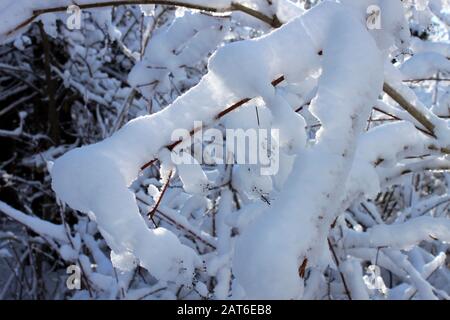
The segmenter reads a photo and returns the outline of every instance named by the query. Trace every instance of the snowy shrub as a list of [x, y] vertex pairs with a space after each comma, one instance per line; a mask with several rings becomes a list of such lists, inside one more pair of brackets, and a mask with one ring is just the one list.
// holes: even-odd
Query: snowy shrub
[[[110, 1], [78, 0], [76, 10], [66, 11], [72, 1], [56, 0], [40, 3], [23, 0], [20, 6], [9, 0], [0, 5], [0, 77], [2, 109], [0, 136], [11, 145], [0, 167], [5, 193], [0, 193], [0, 209], [6, 219], [0, 221], [0, 268], [8, 271], [0, 277], [0, 298], [154, 299], [448, 299], [450, 292], [449, 247], [450, 89], [449, 1], [351, 0], [330, 1], [256, 0], [209, 0], [141, 1], [111, 7]], [[234, 143], [241, 135], [248, 143]], [[79, 18], [79, 27], [68, 21]]]

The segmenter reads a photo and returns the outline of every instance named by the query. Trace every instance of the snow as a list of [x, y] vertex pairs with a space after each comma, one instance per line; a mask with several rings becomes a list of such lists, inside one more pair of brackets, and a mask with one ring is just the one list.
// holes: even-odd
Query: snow
[[407, 249], [419, 242], [427, 239], [431, 236], [446, 242], [450, 242], [450, 222], [444, 218], [435, 218], [423, 216], [408, 221], [401, 224], [383, 225], [377, 225], [363, 233], [349, 232], [352, 234], [347, 236], [345, 245], [350, 248], [360, 246], [367, 245], [374, 248], [387, 246], [402, 249]]
[[450, 72], [450, 61], [444, 56], [438, 53], [432, 52], [423, 52], [415, 55], [402, 64], [400, 70], [404, 75], [406, 79], [423, 79], [435, 77], [440, 72], [445, 74]]
[[176, 76], [178, 78], [186, 77], [183, 67], [193, 65], [197, 63], [215, 49], [223, 39], [228, 30], [228, 22], [226, 18], [218, 19], [204, 14], [192, 12], [184, 12], [173, 21], [171, 25], [158, 31], [152, 38], [148, 44], [143, 57], [133, 68], [128, 77], [128, 81], [132, 86], [139, 87], [146, 96], [151, 98], [156, 90], [166, 91], [171, 86], [170, 77]]
[[68, 240], [63, 226], [54, 224], [26, 214], [20, 211], [13, 208], [4, 202], [0, 200], [0, 211], [2, 212], [11, 218], [21, 223], [37, 233], [43, 235], [48, 236], [56, 240], [63, 242], [67, 242]]
[[76, 262], [78, 258], [78, 252], [73, 248], [69, 245], [65, 245], [67, 244], [61, 246], [59, 252], [62, 258], [66, 261]]
[[[239, 236], [233, 260], [233, 273], [247, 298], [298, 298], [302, 296], [303, 280], [298, 277], [298, 267], [308, 254], [309, 266], [320, 265], [322, 257], [319, 253], [325, 244], [323, 225], [330, 225], [340, 206], [345, 183], [351, 171], [351, 164], [364, 123], [381, 90], [383, 77], [383, 52], [396, 42], [399, 47], [404, 46], [403, 13], [400, 7], [384, 1], [378, 1], [380, 5], [393, 10], [385, 17], [386, 29], [375, 34], [368, 32], [358, 7], [328, 2], [320, 5], [265, 36], [254, 40], [232, 43], [219, 49], [210, 59], [208, 66], [209, 73], [194, 87], [161, 112], [131, 121], [112, 137], [97, 144], [71, 151], [56, 161], [52, 170], [53, 188], [61, 199], [77, 210], [93, 213], [101, 231], [114, 253], [114, 259], [119, 265], [133, 255], [158, 278], [172, 279], [183, 263], [190, 275], [198, 260], [190, 249], [180, 244], [172, 232], [161, 228], [149, 230], [138, 212], [134, 196], [127, 188], [138, 174], [138, 169], [152, 157], [161, 156], [158, 151], [170, 142], [170, 133], [179, 128], [189, 130], [194, 122], [201, 120], [208, 126], [221, 109], [243, 98], [260, 96], [272, 113], [273, 127], [280, 129], [280, 147], [289, 154], [296, 155], [291, 176], [269, 209], [279, 214], [271, 216], [266, 212], [256, 215]], [[321, 123], [322, 127], [317, 134], [317, 142], [312, 148], [306, 148], [305, 120], [296, 114], [270, 83], [282, 74], [288, 82], [300, 82], [321, 69], [321, 73], [318, 83], [317, 95], [311, 103], [310, 111]], [[183, 166], [177, 166], [185, 191], [201, 195], [208, 180], [198, 164], [194, 166], [198, 170], [185, 170]], [[150, 48], [142, 63], [148, 64], [152, 58], [166, 64], [168, 69], [178, 67], [179, 63], [171, 59], [163, 59], [175, 45], [159, 44], [157, 37], [149, 47], [158, 48], [156, 56]], [[185, 18], [202, 23], [207, 20], [194, 15], [185, 14], [167, 29], [167, 33], [182, 27]], [[266, 195], [272, 190], [271, 181], [262, 181], [248, 187]], [[129, 80], [136, 84], [144, 82], [137, 74], [145, 75], [138, 70]], [[320, 188], [310, 187], [318, 178]], [[302, 194], [302, 202], [298, 203], [296, 194]], [[163, 260], [159, 257], [163, 252], [169, 255]], [[298, 62], [298, 52], [302, 52], [302, 61]], [[331, 28], [335, 31], [331, 37], [328, 32]], [[394, 156], [385, 150], [385, 157]], [[242, 176], [241, 181], [251, 180]], [[350, 56], [353, 64], [347, 63]], [[142, 244], [151, 244], [150, 249]]]
[[132, 271], [137, 265], [136, 259], [135, 258], [133, 254], [129, 252], [125, 252], [121, 254], [117, 254], [113, 251], [111, 251], [111, 261], [114, 266], [123, 271]]
[[[342, 270], [343, 274], [347, 276], [349, 289], [351, 291], [353, 300], [368, 300], [369, 298], [367, 287], [363, 280], [364, 279], [362, 270], [360, 262], [356, 258], [352, 258], [345, 261], [339, 270]], [[378, 280], [378, 282], [383, 281], [381, 277], [379, 277], [375, 280]]]
[[[323, 49], [322, 73], [319, 83], [318, 94], [309, 109], [322, 122], [322, 128], [318, 135], [319, 142], [307, 153], [298, 155], [291, 174], [284, 188], [270, 208], [276, 215], [266, 213], [259, 216], [245, 230], [237, 242], [235, 255], [233, 261], [233, 269], [248, 298], [259, 299], [288, 299], [302, 297], [303, 280], [298, 276], [298, 268], [309, 251], [315, 252], [311, 248], [324, 246], [324, 239], [319, 237], [316, 219], [323, 219], [331, 223], [334, 212], [328, 212], [326, 208], [332, 208], [338, 204], [340, 196], [331, 197], [345, 178], [350, 168], [344, 165], [346, 157], [351, 155], [354, 146], [353, 135], [357, 135], [360, 128], [354, 128], [355, 132], [350, 129], [358, 123], [352, 123], [351, 114], [367, 113], [378, 93], [382, 82], [382, 58], [373, 40], [354, 16], [345, 12], [345, 6], [326, 3], [316, 7], [286, 27], [298, 27], [298, 37], [304, 29], [308, 30], [307, 36], [299, 42], [306, 43], [312, 38], [316, 40], [315, 46]], [[307, 255], [311, 265], [317, 264], [321, 257], [317, 255]], [[347, 56], [356, 56], [357, 64], [351, 65], [345, 63]], [[336, 33], [332, 39], [328, 38], [325, 31], [335, 27]], [[320, 179], [320, 189], [314, 190], [311, 182]], [[350, 75], [359, 81], [348, 83], [339, 79], [350, 79]], [[335, 109], [330, 110], [329, 105], [332, 100]], [[302, 201], [298, 202], [297, 194], [302, 194]]]
[[[438, 117], [430, 111], [419, 98], [411, 88], [410, 88], [401, 81], [403, 76], [400, 71], [390, 64], [385, 64], [385, 83], [387, 84], [400, 95], [410, 104], [409, 108], [414, 110], [411, 111], [422, 115], [430, 123], [433, 128], [433, 134], [437, 137], [437, 141], [444, 144], [448, 144], [450, 137], [447, 131], [448, 127], [446, 121]], [[420, 124], [424, 125], [423, 123]]]
[[447, 92], [441, 96], [437, 104], [431, 108], [432, 112], [438, 116], [445, 117], [445, 116], [449, 116], [450, 108], [450, 92]]
[[9, 249], [3, 248], [1, 249], [0, 250], [0, 257], [3, 258], [11, 258], [13, 257], [11, 253], [7, 250]]
[[[82, 149], [76, 149], [66, 154], [55, 162], [52, 171], [53, 180], [52, 185], [61, 200], [67, 203], [73, 208], [86, 213], [92, 212], [106, 241], [114, 252], [114, 262], [118, 262], [118, 268], [130, 263], [123, 263], [124, 258], [127, 262], [130, 251], [139, 259], [139, 263], [159, 278], [168, 280], [176, 278], [181, 269], [185, 269], [182, 279], [187, 280], [191, 277], [194, 269], [198, 263], [198, 259], [192, 250], [182, 245], [173, 233], [163, 228], [159, 228], [152, 230], [148, 229], [138, 210], [134, 196], [127, 188], [127, 178], [131, 179], [133, 171], [126, 167], [121, 168], [120, 164], [129, 163], [120, 160], [120, 155], [126, 156], [126, 150], [120, 150], [123, 146], [117, 137], [123, 137], [123, 131], [110, 139], [90, 147]], [[133, 149], [129, 149], [129, 155], [133, 154]], [[132, 148], [133, 144], [127, 146]]]
[[[145, 49], [137, 31], [124, 38], [124, 27], [112, 18], [110, 8], [94, 9], [87, 30], [63, 33], [70, 48], [68, 64], [76, 65], [77, 57], [86, 56], [94, 74], [80, 63], [80, 72], [54, 64], [54, 74], [84, 98], [86, 112], [91, 113], [89, 101], [98, 104], [92, 115], [98, 123], [98, 137], [75, 141], [77, 146], [101, 137], [101, 142], [73, 149], [74, 145], [52, 147], [40, 154], [24, 158], [21, 165], [51, 173], [52, 185], [61, 207], [62, 225], [47, 222], [32, 214], [29, 206], [23, 206], [24, 213], [0, 201], [0, 211], [41, 235], [66, 263], [79, 265], [92, 289], [107, 298], [147, 299], [160, 298], [271, 299], [319, 299], [325, 297], [358, 299], [413, 298], [446, 298], [442, 277], [450, 278], [445, 262], [450, 232], [446, 173], [423, 175], [425, 171], [450, 169], [448, 121], [450, 97], [444, 83], [427, 81], [424, 96], [422, 84], [405, 81], [450, 73], [447, 41], [413, 40], [410, 48], [408, 15], [424, 24], [430, 16], [429, 5], [438, 18], [438, 1], [420, 1], [415, 11], [406, 13], [399, 0], [356, 0], [324, 1], [307, 11], [301, 4], [284, 0], [239, 2], [270, 17], [274, 15], [284, 24], [279, 29], [241, 12], [226, 13], [236, 5], [228, 0], [188, 0], [189, 5], [215, 7], [220, 13], [209, 14], [196, 10], [179, 9], [168, 12], [162, 24], [153, 17], [163, 8], [150, 4], [127, 8], [146, 22], [150, 36]], [[242, 156], [216, 139], [211, 144], [222, 152], [205, 148], [207, 163], [187, 153], [225, 131], [228, 143], [234, 130], [264, 130], [269, 134], [258, 141], [258, 147], [271, 153], [272, 171], [264, 171], [266, 163], [241, 163]], [[0, 7], [12, 13], [0, 24], [1, 42], [12, 39], [28, 28], [24, 25], [13, 34], [4, 34], [31, 15], [42, 4], [24, 0], [22, 11], [12, 1], [4, 1]], [[120, 81], [112, 81], [105, 68], [115, 61], [107, 49], [91, 51], [90, 44], [109, 39], [116, 42], [121, 55], [128, 57], [122, 67], [132, 71]], [[15, 130], [0, 130], [3, 138], [27, 138], [26, 113], [18, 113], [20, 122]], [[56, 19], [65, 19], [64, 12], [39, 16], [47, 32], [61, 40], [55, 28]], [[381, 29], [369, 29], [366, 19], [369, 4], [381, 7]], [[379, 209], [381, 199], [391, 192], [397, 198], [391, 213]], [[30, 40], [24, 35], [13, 42], [17, 50], [29, 51]], [[64, 219], [65, 203], [78, 222], [70, 227]], [[158, 101], [158, 112], [136, 118], [123, 125], [128, 117], [144, 114]], [[0, 173], [7, 183], [18, 181], [1, 168]], [[204, 142], [197, 134], [200, 129], [211, 129]], [[91, 293], [84, 290], [72, 295], [76, 298], [88, 298]], [[45, 6], [67, 5], [69, 1], [53, 0]], [[98, 105], [112, 110], [112, 117], [105, 117]], [[396, 279], [388, 286], [384, 275], [389, 272]], [[433, 105], [430, 109], [424, 102], [433, 93]], [[41, 189], [41, 185], [29, 181], [31, 188]], [[173, 158], [183, 152], [183, 163]], [[133, 278], [138, 270], [144, 281]], [[405, 62], [400, 54], [412, 53]], [[80, 122], [80, 131], [90, 122]], [[207, 62], [207, 73], [199, 80]], [[425, 196], [422, 184], [429, 184]], [[95, 83], [95, 77], [106, 79]]]
[[380, 29], [374, 28], [369, 30], [369, 31], [376, 41], [380, 50], [387, 51], [394, 45], [399, 49], [404, 49], [408, 47], [410, 40], [409, 26], [406, 20], [399, 17], [404, 17], [405, 14], [403, 5], [400, 1], [384, 0], [357, 0], [342, 0], [342, 4], [347, 4], [357, 10], [360, 19], [362, 23], [366, 24], [366, 20], [368, 8], [373, 6], [380, 8]]
[[176, 167], [180, 178], [183, 184], [183, 187], [186, 192], [192, 194], [203, 194], [207, 191], [210, 184], [206, 175], [197, 160], [193, 158], [188, 154], [185, 155], [190, 158], [188, 162], [180, 164]]
[[[347, 194], [354, 195], [360, 193], [365, 194], [368, 198], [373, 197], [380, 192], [383, 185], [383, 176], [378, 169], [385, 167], [390, 168], [395, 165], [402, 157], [405, 153], [423, 153], [427, 152], [428, 146], [432, 142], [427, 137], [419, 132], [415, 128], [410, 122], [401, 121], [396, 123], [384, 124], [376, 127], [363, 134], [359, 139], [354, 161], [347, 184]], [[388, 139], [390, 144], [382, 143]]]
[[[132, 120], [112, 137], [94, 145], [73, 150], [56, 160], [52, 170], [53, 188], [60, 199], [79, 211], [93, 214], [103, 235], [115, 254], [124, 254], [133, 253], [143, 266], [150, 270], [156, 277], [168, 280], [174, 277], [182, 267], [186, 269], [185, 276], [190, 277], [198, 260], [192, 250], [180, 244], [173, 233], [163, 228], [152, 230], [148, 229], [138, 211], [134, 196], [126, 187], [137, 177], [139, 168], [149, 160], [149, 156], [155, 156], [163, 146], [170, 143], [171, 134], [175, 129], [184, 128], [189, 130], [193, 123], [200, 120], [208, 124], [220, 110], [221, 106], [229, 105], [241, 94], [256, 94], [265, 90], [248, 89], [240, 93], [237, 87], [244, 88], [244, 83], [256, 84], [255, 80], [266, 89], [270, 82], [276, 75], [275, 67], [285, 66], [282, 71], [286, 71], [287, 78], [298, 77], [305, 73], [311, 66], [296, 70], [288, 66], [288, 62], [296, 59], [295, 51], [315, 52], [307, 43], [290, 43], [296, 50], [289, 50], [288, 59], [273, 61], [270, 70], [259, 69], [265, 75], [249, 73], [252, 79], [243, 79], [236, 81], [245, 69], [257, 65], [258, 61], [251, 61], [250, 57], [251, 51], [247, 51], [249, 56], [240, 60], [239, 66], [231, 60], [239, 52], [246, 51], [240, 47], [251, 45], [253, 50], [262, 45], [262, 40], [224, 47], [214, 54], [209, 63], [210, 73], [202, 79], [199, 85], [189, 91], [169, 107], [157, 114]], [[271, 52], [267, 58], [277, 57], [277, 52]], [[287, 36], [291, 27], [284, 27]], [[194, 112], [191, 106], [194, 102], [197, 106]], [[280, 46], [274, 46], [275, 50], [282, 51]], [[310, 61], [318, 60], [314, 54]], [[268, 84], [262, 84], [265, 78]], [[180, 119], [179, 114], [185, 115]]]
[[438, 53], [444, 56], [450, 56], [450, 43], [425, 41], [418, 38], [413, 38], [411, 42], [411, 46], [412, 50], [416, 53], [429, 52], [433, 52]]

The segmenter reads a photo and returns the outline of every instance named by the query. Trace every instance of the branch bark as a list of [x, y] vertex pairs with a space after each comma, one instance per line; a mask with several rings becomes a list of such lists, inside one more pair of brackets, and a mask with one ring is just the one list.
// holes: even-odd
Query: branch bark
[[435, 131], [435, 125], [431, 121], [403, 96], [387, 83], [385, 81], [383, 88], [384, 92], [387, 94], [420, 123], [429, 131], [429, 134], [436, 138]]
[[60, 145], [60, 129], [58, 113], [56, 108], [54, 83], [52, 78], [51, 71], [50, 50], [50, 46], [47, 35], [44, 29], [42, 22], [39, 23], [40, 34], [42, 38], [42, 43], [44, 55], [44, 64], [46, 79], [46, 91], [48, 98], [48, 120], [50, 131], [50, 136], [55, 145]]

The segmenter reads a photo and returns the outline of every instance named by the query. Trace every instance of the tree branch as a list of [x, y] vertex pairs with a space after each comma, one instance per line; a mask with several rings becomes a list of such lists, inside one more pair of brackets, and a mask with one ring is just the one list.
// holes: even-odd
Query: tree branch
[[331, 251], [333, 256], [339, 273], [344, 287], [345, 292], [349, 300], [352, 300], [352, 297], [349, 289], [344, 276], [341, 270], [340, 269], [340, 263], [335, 251], [332, 243], [331, 242], [330, 238], [327, 238], [328, 245], [330, 250]]
[[429, 131], [429, 134], [436, 138], [435, 131], [435, 125], [411, 103], [392, 87], [387, 83], [385, 81], [383, 88], [384, 92], [388, 95], [402, 107], [406, 111], [413, 117]]
[[[274, 28], [279, 28], [282, 24], [276, 16], [270, 17], [260, 12], [239, 3], [232, 2], [230, 7], [213, 7], [202, 5], [198, 5], [187, 2], [166, 0], [123, 0], [121, 1], [109, 1], [97, 3], [87, 3], [77, 5], [81, 9], [91, 9], [107, 7], [114, 7], [124, 5], [136, 5], [151, 4], [160, 5], [175, 6], [215, 13], [223, 13], [237, 11], [242, 12], [264, 22]], [[7, 36], [24, 27], [43, 14], [50, 13], [63, 12], [67, 10], [67, 6], [57, 6], [53, 7], [33, 10], [32, 16], [23, 21], [14, 28], [5, 33]]]
[[54, 83], [51, 72], [50, 50], [50, 44], [42, 22], [39, 22], [39, 26], [40, 34], [42, 38], [42, 43], [44, 55], [44, 63], [46, 79], [46, 90], [48, 98], [48, 120], [50, 131], [50, 136], [52, 140], [55, 145], [60, 145], [60, 126], [59, 121], [58, 112], [56, 108]]

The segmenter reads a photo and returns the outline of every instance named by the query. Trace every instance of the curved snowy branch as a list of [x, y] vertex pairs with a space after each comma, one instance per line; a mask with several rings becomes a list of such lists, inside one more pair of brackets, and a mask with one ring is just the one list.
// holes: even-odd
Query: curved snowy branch
[[366, 247], [370, 248], [387, 247], [405, 249], [418, 243], [425, 240], [431, 241], [435, 239], [446, 242], [450, 242], [450, 223], [449, 219], [443, 218], [435, 218], [427, 216], [417, 217], [403, 223], [387, 225], [377, 225], [363, 232], [350, 231], [345, 235], [344, 244], [345, 248]]
[[41, 219], [31, 216], [20, 211], [15, 209], [4, 202], [0, 200], [0, 211], [9, 217], [21, 223], [32, 230], [38, 234], [49, 237], [64, 243], [68, 243], [68, 239], [64, 227], [61, 225], [57, 225]]

